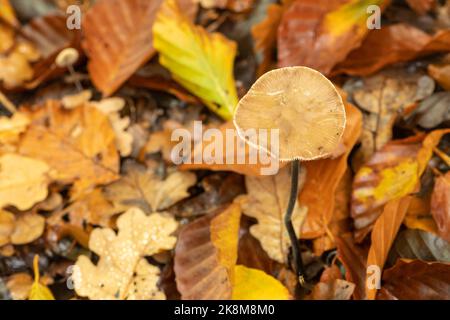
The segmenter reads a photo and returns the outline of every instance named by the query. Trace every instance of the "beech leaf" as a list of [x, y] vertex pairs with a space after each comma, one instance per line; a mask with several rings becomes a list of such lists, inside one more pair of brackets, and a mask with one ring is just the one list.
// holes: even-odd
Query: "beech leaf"
[[174, 0], [167, 0], [161, 7], [153, 27], [154, 41], [154, 46], [160, 55], [159, 61], [165, 67], [170, 70], [174, 79], [199, 98], [213, 111], [225, 119], [230, 120], [238, 102], [233, 73], [233, 66], [236, 53], [236, 44], [218, 33], [210, 34], [200, 26], [193, 25], [180, 9]]

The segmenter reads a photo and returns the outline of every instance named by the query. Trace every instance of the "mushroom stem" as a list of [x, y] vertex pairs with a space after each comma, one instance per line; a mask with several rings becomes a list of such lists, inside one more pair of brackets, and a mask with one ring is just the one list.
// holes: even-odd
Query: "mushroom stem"
[[295, 271], [299, 281], [300, 285], [303, 287], [305, 283], [304, 272], [304, 268], [302, 259], [300, 251], [299, 243], [292, 222], [292, 216], [295, 205], [297, 200], [298, 192], [299, 160], [295, 160], [291, 162], [292, 166], [291, 171], [291, 188], [289, 201], [285, 216], [285, 225], [287, 229], [290, 239], [292, 247], [292, 253]]

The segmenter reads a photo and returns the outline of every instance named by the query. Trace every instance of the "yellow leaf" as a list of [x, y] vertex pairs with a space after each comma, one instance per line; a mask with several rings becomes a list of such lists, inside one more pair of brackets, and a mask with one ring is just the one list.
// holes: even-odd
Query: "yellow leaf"
[[48, 165], [42, 161], [21, 156], [14, 154], [6, 154], [0, 157], [0, 208], [9, 205], [13, 205], [22, 211], [30, 208], [36, 203], [45, 199], [48, 193], [47, 187], [49, 182], [47, 175], [49, 171]]
[[281, 284], [278, 280], [260, 270], [246, 267], [238, 264], [234, 269], [235, 278], [233, 287], [232, 300], [286, 300], [290, 299], [290, 295], [288, 289]]
[[334, 11], [330, 13], [325, 17], [324, 24], [325, 28], [334, 36], [337, 37], [349, 31], [350, 29], [355, 28], [353, 32], [363, 34], [369, 31], [366, 24], [369, 15], [367, 12], [367, 8], [372, 5], [381, 6], [385, 0], [351, 0], [350, 2], [346, 3]]
[[170, 235], [177, 229], [177, 223], [172, 216], [156, 213], [146, 216], [139, 208], [131, 208], [117, 219], [118, 231], [117, 235], [111, 228], [97, 228], [91, 234], [89, 242], [89, 248], [100, 257], [98, 262], [95, 266], [86, 255], [78, 257], [73, 276], [75, 290], [78, 295], [92, 299], [104, 299], [151, 300], [165, 299], [165, 295], [157, 286], [159, 279], [159, 268], [149, 263], [145, 258], [165, 250], [170, 250], [175, 246], [176, 238]]
[[2, 19], [11, 25], [17, 27], [19, 26], [19, 23], [15, 15], [15, 14], [14, 10], [9, 2], [9, 0], [0, 0], [0, 20]]
[[233, 66], [236, 53], [236, 43], [229, 40], [219, 33], [210, 34], [202, 27], [193, 25], [183, 14], [174, 0], [166, 0], [160, 9], [153, 27], [155, 49], [160, 53], [160, 63], [172, 72], [173, 78], [191, 92], [200, 98], [213, 111], [225, 119], [230, 120], [238, 101], [233, 72]]
[[39, 260], [39, 256], [35, 255], [33, 262], [34, 272], [35, 279], [30, 291], [29, 298], [29, 300], [55, 300], [55, 299], [52, 293], [49, 288], [39, 282], [40, 277], [39, 272], [39, 268], [38, 264]]

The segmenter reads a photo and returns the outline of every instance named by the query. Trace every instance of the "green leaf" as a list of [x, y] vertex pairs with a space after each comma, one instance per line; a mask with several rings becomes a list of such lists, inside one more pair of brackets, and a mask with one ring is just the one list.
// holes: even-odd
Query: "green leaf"
[[170, 70], [174, 79], [191, 92], [197, 96], [213, 111], [226, 120], [231, 119], [238, 101], [233, 72], [233, 66], [237, 48], [236, 43], [217, 33], [210, 34], [202, 27], [193, 25], [182, 13], [174, 0], [166, 0], [160, 9], [153, 27], [155, 49], [160, 53], [159, 61], [165, 67]]

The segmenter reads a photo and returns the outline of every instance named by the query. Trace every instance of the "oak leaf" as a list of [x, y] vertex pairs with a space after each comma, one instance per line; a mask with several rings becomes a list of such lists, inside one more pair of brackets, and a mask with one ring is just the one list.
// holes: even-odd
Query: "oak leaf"
[[159, 60], [162, 65], [171, 71], [173, 78], [184, 87], [197, 96], [212, 110], [225, 119], [231, 119], [238, 101], [233, 72], [233, 68], [237, 47], [235, 42], [229, 40], [219, 33], [210, 34], [200, 26], [196, 26], [190, 22], [188, 18], [184, 16], [179, 7], [174, 0], [168, 0], [163, 3], [153, 26], [154, 46], [160, 55]]
[[129, 162], [124, 167], [124, 174], [121, 179], [105, 187], [105, 194], [107, 199], [113, 202], [118, 211], [123, 211], [131, 207], [140, 207], [145, 213], [150, 213], [166, 209], [181, 200], [189, 196], [187, 189], [196, 183], [196, 176], [190, 172], [182, 172], [176, 171], [167, 175], [165, 178], [160, 176], [152, 170], [148, 170], [143, 166]]
[[15, 154], [5, 154], [0, 157], [0, 208], [10, 204], [21, 210], [25, 210], [30, 208], [36, 203], [46, 198], [48, 193], [47, 187], [50, 181], [49, 177], [50, 169], [48, 165], [43, 161], [22, 156]]
[[53, 170], [52, 178], [63, 183], [74, 183], [71, 193], [72, 200], [93, 189], [96, 185], [110, 183], [118, 178], [119, 157], [115, 145], [115, 135], [108, 118], [94, 107], [89, 105], [84, 105], [71, 110], [64, 110], [58, 101], [48, 101], [44, 108], [32, 113], [33, 122], [22, 138], [19, 149], [21, 154], [45, 161]]
[[[290, 246], [289, 236], [284, 223], [284, 217], [286, 210], [290, 192], [290, 167], [284, 167], [276, 176], [268, 176], [254, 177], [246, 176], [247, 195], [240, 196], [238, 200], [245, 215], [258, 219], [258, 223], [250, 227], [250, 233], [259, 240], [262, 246], [271, 258], [281, 263], [286, 263]], [[294, 209], [292, 219], [294, 228], [297, 232], [297, 236], [301, 235], [300, 230], [308, 209], [301, 204], [297, 203]], [[303, 184], [305, 176], [304, 170], [300, 170], [300, 189]]]
[[159, 279], [159, 268], [148, 263], [145, 257], [153, 255], [162, 251], [172, 249], [177, 239], [170, 235], [177, 229], [177, 223], [173, 218], [163, 214], [155, 213], [148, 216], [138, 208], [131, 208], [117, 219], [118, 231], [117, 235], [111, 228], [95, 229], [91, 234], [89, 242], [89, 248], [100, 257], [99, 261], [96, 266], [85, 256], [80, 256], [77, 261], [73, 276], [74, 284], [77, 294], [92, 299], [127, 299], [131, 300], [152, 299], [165, 299], [164, 293], [157, 288], [157, 283]]

